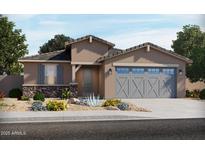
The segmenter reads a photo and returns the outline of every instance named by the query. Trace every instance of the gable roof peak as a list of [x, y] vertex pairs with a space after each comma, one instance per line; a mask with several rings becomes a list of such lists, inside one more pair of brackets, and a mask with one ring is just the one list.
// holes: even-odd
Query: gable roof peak
[[82, 37], [69, 41], [65, 42], [65, 46], [73, 44], [84, 40], [89, 39], [91, 38], [101, 42], [110, 46], [110, 47], [114, 47], [116, 45], [108, 41], [103, 39], [90, 34], [91, 35], [86, 35]]

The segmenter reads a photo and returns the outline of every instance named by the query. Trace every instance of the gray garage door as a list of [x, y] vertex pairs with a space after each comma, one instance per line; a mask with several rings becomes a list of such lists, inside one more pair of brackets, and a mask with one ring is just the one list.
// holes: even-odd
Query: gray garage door
[[172, 98], [176, 97], [176, 72], [175, 68], [169, 68], [141, 67], [116, 67], [116, 97], [121, 98]]

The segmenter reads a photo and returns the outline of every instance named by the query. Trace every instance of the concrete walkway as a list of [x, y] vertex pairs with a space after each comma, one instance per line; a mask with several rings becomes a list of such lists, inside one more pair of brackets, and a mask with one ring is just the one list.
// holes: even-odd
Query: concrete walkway
[[17, 123], [38, 122], [58, 122], [67, 121], [98, 121], [121, 120], [133, 120], [156, 119], [175, 119], [198, 118], [205, 118], [205, 102], [196, 100], [186, 99], [132, 99], [122, 100], [122, 101], [127, 102], [133, 103], [141, 107], [151, 110], [153, 112], [147, 112], [113, 111], [76, 111], [54, 112], [0, 112], [0, 123]]

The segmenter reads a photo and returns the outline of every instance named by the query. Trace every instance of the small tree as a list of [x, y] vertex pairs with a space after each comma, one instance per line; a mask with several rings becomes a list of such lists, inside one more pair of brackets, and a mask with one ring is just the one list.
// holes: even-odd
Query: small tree
[[177, 33], [177, 39], [173, 41], [173, 43], [172, 47], [176, 53], [178, 53], [187, 57], [193, 60], [193, 64], [189, 66], [187, 66], [187, 77], [193, 82], [200, 81], [204, 81], [205, 83], [205, 32], [201, 31], [200, 27], [196, 25], [187, 25], [183, 27], [183, 30]]
[[54, 38], [53, 38], [49, 40], [47, 41], [49, 42], [44, 43], [40, 48], [39, 54], [40, 52], [40, 54], [42, 53], [53, 52], [51, 51], [61, 50], [65, 48], [65, 42], [68, 41], [73, 40], [73, 39], [69, 37], [62, 34], [57, 34], [59, 35], [55, 35]]
[[20, 29], [14, 29], [15, 25], [13, 22], [9, 21], [8, 22], [8, 18], [1, 15], [0, 16], [0, 72], [1, 76], [4, 72], [7, 74], [20, 74], [18, 73], [22, 72], [22, 65], [18, 63], [18, 59], [28, 53], [27, 49], [27, 45], [25, 43], [26, 39], [25, 36]]

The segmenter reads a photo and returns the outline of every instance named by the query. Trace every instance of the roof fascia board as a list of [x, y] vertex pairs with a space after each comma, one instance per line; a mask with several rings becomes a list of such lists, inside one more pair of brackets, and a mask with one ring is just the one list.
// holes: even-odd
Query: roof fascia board
[[71, 62], [72, 65], [101, 65], [101, 63], [91, 62]]
[[35, 62], [33, 63], [37, 62], [36, 63], [42, 62], [49, 63], [70, 63], [70, 61], [64, 60], [18, 60], [18, 62], [23, 62], [21, 63], [30, 62]]

